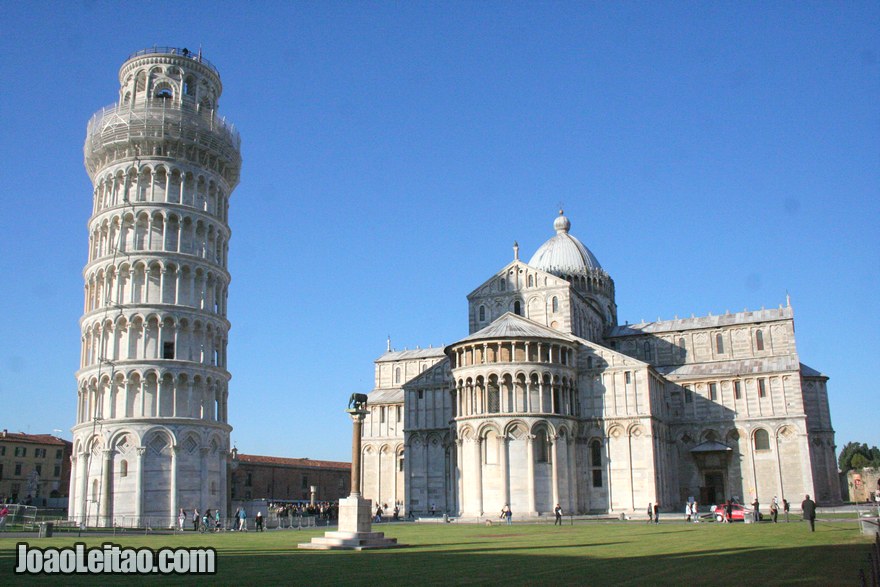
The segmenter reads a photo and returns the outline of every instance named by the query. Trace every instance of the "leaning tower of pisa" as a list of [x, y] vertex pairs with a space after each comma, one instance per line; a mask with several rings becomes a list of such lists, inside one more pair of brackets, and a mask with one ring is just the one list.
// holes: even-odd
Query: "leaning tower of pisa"
[[227, 319], [229, 199], [240, 178], [240, 137], [231, 124], [216, 114], [222, 86], [217, 69], [199, 54], [184, 49], [155, 47], [132, 54], [121, 66], [119, 102], [98, 111], [89, 122], [83, 156], [93, 186], [93, 211], [88, 223], [89, 247], [84, 273], [85, 301], [81, 322], [82, 350], [77, 379], [78, 391], [69, 508], [71, 518], [93, 525], [166, 526], [176, 522], [178, 509], [227, 509], [227, 459], [229, 452], [227, 338], [230, 325]]

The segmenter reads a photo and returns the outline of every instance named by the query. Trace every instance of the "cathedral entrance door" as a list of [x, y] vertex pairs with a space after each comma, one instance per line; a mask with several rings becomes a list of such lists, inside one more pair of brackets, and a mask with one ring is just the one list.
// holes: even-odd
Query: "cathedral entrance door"
[[724, 484], [722, 472], [716, 471], [704, 472], [704, 486], [700, 488], [701, 498], [703, 504], [719, 504], [724, 502], [725, 498]]

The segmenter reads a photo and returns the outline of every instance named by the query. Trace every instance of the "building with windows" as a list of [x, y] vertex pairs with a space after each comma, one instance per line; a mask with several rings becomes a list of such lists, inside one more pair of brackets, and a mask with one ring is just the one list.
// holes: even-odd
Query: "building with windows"
[[0, 435], [0, 503], [19, 503], [44, 507], [49, 506], [56, 507], [57, 499], [67, 498], [70, 475], [70, 462], [72, 443], [61, 438], [46, 434], [11, 433], [4, 429]]
[[227, 318], [229, 203], [241, 170], [240, 136], [230, 123], [216, 114], [222, 86], [218, 70], [200, 54], [177, 48], [156, 47], [134, 53], [120, 66], [118, 102], [99, 111], [89, 121], [84, 149], [86, 169], [93, 184], [87, 264], [84, 269], [84, 308], [81, 320], [81, 361], [76, 375], [78, 388], [69, 512], [72, 519], [92, 525], [124, 524], [161, 526], [175, 524], [179, 507], [227, 510], [229, 450], [227, 340], [230, 324]]
[[506, 503], [519, 517], [550, 513], [557, 503], [572, 513], [640, 512], [656, 502], [665, 510], [679, 510], [691, 498], [706, 506], [730, 498], [767, 503], [775, 496], [798, 502], [808, 493], [824, 504], [841, 501], [825, 375], [801, 363], [795, 342], [792, 306], [637, 324], [618, 325], [614, 282], [589, 249], [570, 233], [570, 221], [560, 212], [554, 223], [555, 234], [524, 263], [515, 244], [514, 259], [468, 295], [468, 336], [446, 347], [386, 352], [375, 361], [375, 380], [363, 429], [362, 494], [381, 503], [396, 503], [409, 512], [443, 511], [467, 517], [499, 512]]
[[315, 488], [314, 500], [334, 502], [350, 494], [351, 463], [316, 460], [305, 458], [291, 458], [241, 454], [237, 454], [235, 459], [231, 476], [231, 499], [236, 500], [264, 499], [268, 501], [290, 501], [311, 500], [311, 488]]

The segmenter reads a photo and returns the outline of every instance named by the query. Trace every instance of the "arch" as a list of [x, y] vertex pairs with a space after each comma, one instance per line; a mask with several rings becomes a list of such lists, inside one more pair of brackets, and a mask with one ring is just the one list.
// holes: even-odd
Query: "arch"
[[755, 330], [755, 343], [757, 351], [764, 351], [764, 339], [762, 329]]

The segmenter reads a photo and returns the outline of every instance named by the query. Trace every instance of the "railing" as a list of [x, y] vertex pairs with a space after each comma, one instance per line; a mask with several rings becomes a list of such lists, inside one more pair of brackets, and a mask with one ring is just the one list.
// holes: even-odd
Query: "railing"
[[137, 57], [154, 54], [170, 54], [185, 57], [201, 63], [210, 69], [219, 76], [219, 72], [215, 66], [201, 55], [201, 49], [196, 54], [185, 48], [169, 47], [165, 47], [153, 46], [155, 47], [143, 49], [129, 55], [126, 61], [130, 60]]

